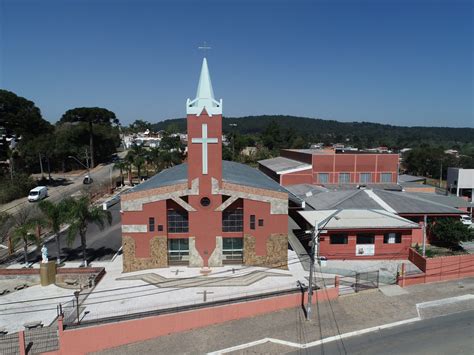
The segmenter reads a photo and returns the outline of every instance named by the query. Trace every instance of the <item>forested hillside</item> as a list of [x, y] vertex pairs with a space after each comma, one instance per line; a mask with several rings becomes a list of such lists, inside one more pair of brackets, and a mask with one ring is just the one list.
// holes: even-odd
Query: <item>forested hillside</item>
[[[251, 116], [235, 118], [231, 117], [224, 117], [223, 122], [224, 132], [230, 132], [234, 130], [239, 134], [246, 135], [261, 135], [271, 125], [277, 125], [281, 132], [287, 132], [291, 136], [301, 136], [305, 142], [344, 143], [362, 148], [368, 148], [380, 146], [387, 146], [393, 148], [414, 147], [423, 144], [431, 144], [442, 145], [449, 148], [474, 142], [474, 128], [424, 127], [407, 127], [365, 122], [340, 122], [332, 120], [315, 119], [311, 118], [279, 115], [277, 116], [266, 115], [262, 116]], [[152, 125], [154, 130], [168, 130], [186, 132], [186, 120], [182, 118], [162, 121]], [[238, 126], [231, 126], [234, 122]]]

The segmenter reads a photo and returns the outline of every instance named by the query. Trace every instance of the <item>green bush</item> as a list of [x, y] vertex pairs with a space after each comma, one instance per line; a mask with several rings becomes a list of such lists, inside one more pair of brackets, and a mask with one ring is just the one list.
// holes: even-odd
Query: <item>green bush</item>
[[25, 174], [16, 174], [13, 180], [6, 177], [1, 178], [0, 183], [0, 204], [6, 203], [19, 198], [27, 196], [30, 190], [36, 186], [35, 182], [32, 178]]

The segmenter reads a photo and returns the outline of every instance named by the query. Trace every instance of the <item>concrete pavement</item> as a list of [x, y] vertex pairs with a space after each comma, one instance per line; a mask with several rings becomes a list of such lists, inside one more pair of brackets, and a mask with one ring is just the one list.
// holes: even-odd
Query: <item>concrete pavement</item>
[[[405, 288], [408, 294], [388, 296], [376, 290], [338, 298], [330, 302], [319, 302], [315, 310], [314, 319], [308, 323], [301, 308], [286, 310], [252, 318], [234, 321], [205, 328], [161, 337], [140, 343], [132, 344], [102, 352], [101, 354], [162, 353], [185, 354], [207, 353], [259, 340], [268, 337], [296, 343], [307, 343], [349, 332], [419, 317], [416, 305], [424, 302], [465, 295], [474, 294], [474, 278], [463, 280], [412, 286]], [[271, 343], [257, 346], [235, 353], [244, 354], [262, 354], [286, 352], [296, 350], [292, 348], [284, 349]], [[470, 300], [457, 305], [463, 311], [469, 311], [474, 310], [474, 302]], [[443, 311], [446, 307], [442, 305], [431, 309], [431, 312], [437, 315], [443, 315]]]

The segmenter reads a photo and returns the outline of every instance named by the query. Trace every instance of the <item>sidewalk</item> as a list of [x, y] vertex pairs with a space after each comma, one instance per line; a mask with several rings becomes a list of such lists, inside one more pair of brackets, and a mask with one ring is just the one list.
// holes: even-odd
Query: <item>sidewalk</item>
[[[162, 337], [101, 352], [102, 354], [163, 353], [184, 354], [206, 353], [262, 339], [268, 337], [299, 343], [305, 343], [353, 331], [418, 317], [416, 304], [436, 300], [465, 295], [474, 294], [474, 278], [462, 280], [418, 285], [404, 288], [409, 293], [390, 297], [378, 291], [367, 291], [354, 295], [342, 297], [330, 302], [321, 302], [314, 310], [314, 319], [310, 322], [306, 322], [302, 308], [292, 309], [247, 319], [230, 322], [205, 328]], [[240, 354], [255, 354], [282, 353], [296, 350], [282, 345], [269, 343], [234, 352]], [[443, 310], [451, 312], [474, 309], [474, 304], [472, 300], [457, 303], [457, 308], [449, 307], [433, 307], [430, 315], [443, 315]], [[342, 350], [343, 343], [339, 341]]]

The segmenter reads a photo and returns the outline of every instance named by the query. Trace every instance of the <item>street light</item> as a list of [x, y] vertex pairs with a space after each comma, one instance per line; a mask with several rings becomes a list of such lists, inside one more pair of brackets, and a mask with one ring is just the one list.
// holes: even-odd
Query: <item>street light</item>
[[232, 160], [234, 160], [235, 146], [235, 127], [237, 127], [237, 123], [230, 123], [229, 126], [234, 127], [233, 133], [232, 144]]
[[318, 245], [317, 252], [317, 257], [318, 264], [320, 264], [319, 251], [319, 234], [329, 222], [333, 217], [337, 220], [341, 219], [337, 215], [341, 210], [337, 210], [332, 213], [325, 219], [319, 222], [316, 221], [314, 228], [312, 232], [311, 246], [310, 265], [309, 277], [308, 296], [306, 316], [308, 322], [311, 318], [311, 307], [312, 303], [313, 283], [313, 276], [315, 260], [315, 248], [316, 244]]
[[67, 157], [73, 159], [85, 168], [87, 169], [87, 174], [89, 177], [90, 179], [90, 171], [89, 167], [83, 164], [80, 160], [75, 157], [70, 155], [70, 156]]

